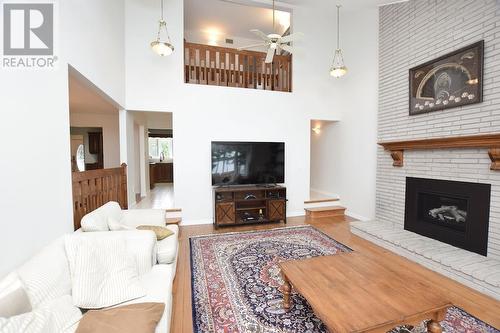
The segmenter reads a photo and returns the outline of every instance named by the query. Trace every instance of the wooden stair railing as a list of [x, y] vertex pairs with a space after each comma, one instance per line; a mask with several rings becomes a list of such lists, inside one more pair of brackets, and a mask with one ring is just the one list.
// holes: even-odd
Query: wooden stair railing
[[81, 220], [84, 216], [110, 201], [115, 201], [119, 203], [122, 209], [128, 209], [127, 186], [127, 165], [124, 163], [118, 168], [103, 169], [80, 172], [72, 172], [73, 213], [74, 217], [74, 230], [81, 228]]
[[261, 52], [242, 50], [199, 44], [185, 42], [185, 82], [187, 83], [222, 86], [290, 92], [292, 91], [292, 55], [275, 55], [273, 63], [267, 64], [265, 62], [266, 53]]

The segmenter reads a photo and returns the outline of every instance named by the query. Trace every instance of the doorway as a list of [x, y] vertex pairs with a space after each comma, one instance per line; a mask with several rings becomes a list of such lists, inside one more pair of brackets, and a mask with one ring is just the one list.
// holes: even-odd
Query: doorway
[[132, 111], [127, 111], [129, 114], [130, 128], [134, 133], [132, 146], [128, 153], [134, 158], [129, 159], [129, 169], [134, 174], [132, 187], [134, 190], [136, 202], [134, 208], [170, 209], [175, 207], [174, 194], [174, 166], [175, 154], [174, 145], [175, 139], [173, 134], [172, 113], [166, 112]]

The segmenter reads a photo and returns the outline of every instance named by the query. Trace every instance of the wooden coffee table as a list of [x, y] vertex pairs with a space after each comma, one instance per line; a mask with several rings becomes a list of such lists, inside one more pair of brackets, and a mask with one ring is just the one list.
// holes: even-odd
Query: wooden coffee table
[[442, 333], [439, 321], [443, 320], [447, 310], [451, 305], [445, 296], [431, 283], [426, 280], [424, 276], [415, 274], [403, 268], [396, 271], [392, 270], [386, 265], [356, 252], [294, 261], [287, 261], [279, 264], [285, 282], [282, 288], [285, 309], [292, 307], [290, 294], [292, 287], [306, 299], [313, 309], [315, 313], [323, 322], [331, 333], [358, 332], [386, 332], [397, 326], [405, 324], [412, 325], [418, 325], [422, 320], [430, 319], [427, 326], [428, 331], [432, 333]]

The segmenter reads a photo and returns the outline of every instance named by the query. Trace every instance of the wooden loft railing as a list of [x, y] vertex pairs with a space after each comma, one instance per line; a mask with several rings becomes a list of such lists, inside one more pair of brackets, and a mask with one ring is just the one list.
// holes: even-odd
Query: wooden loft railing
[[81, 219], [87, 214], [98, 208], [106, 203], [110, 201], [115, 201], [119, 203], [122, 209], [128, 209], [127, 186], [127, 164], [122, 164], [120, 168], [103, 169], [72, 173], [73, 210], [74, 216], [74, 229], [76, 230], [80, 228]]
[[248, 51], [239, 51], [235, 49], [205, 45], [185, 42], [185, 82], [188, 83], [221, 86], [268, 90], [290, 92], [292, 91], [292, 56], [276, 55], [272, 63], [266, 65], [265, 60], [266, 54], [262, 52]]

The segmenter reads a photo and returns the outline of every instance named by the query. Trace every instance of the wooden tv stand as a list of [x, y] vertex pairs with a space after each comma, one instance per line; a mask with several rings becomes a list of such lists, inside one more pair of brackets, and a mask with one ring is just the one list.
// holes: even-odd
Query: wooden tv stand
[[282, 222], [286, 223], [286, 188], [281, 186], [270, 187], [248, 186], [241, 186], [237, 187], [222, 187], [214, 188], [213, 199], [214, 197], [214, 227], [250, 224], [256, 224]]

